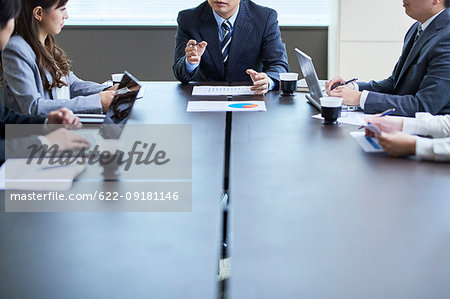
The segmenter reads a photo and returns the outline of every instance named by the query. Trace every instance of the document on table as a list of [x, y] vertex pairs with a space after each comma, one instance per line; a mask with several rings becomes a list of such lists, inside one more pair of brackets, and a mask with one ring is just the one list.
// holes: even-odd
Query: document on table
[[187, 112], [220, 112], [231, 111], [236, 112], [240, 111], [245, 112], [266, 111], [265, 101], [188, 101]]
[[[302, 92], [309, 92], [309, 89], [305, 79], [304, 78], [300, 80], [298, 80], [297, 91]], [[325, 85], [327, 81], [328, 80], [319, 80], [319, 85], [321, 89], [321, 90], [325, 90]]]
[[224, 96], [231, 95], [229, 96], [248, 95], [254, 95], [254, 91], [250, 90], [251, 86], [194, 86], [192, 93], [192, 96]]
[[30, 164], [26, 163], [28, 159], [7, 159], [0, 169], [0, 187], [4, 190], [22, 190], [45, 191], [65, 191], [71, 188], [74, 178], [84, 170], [85, 166], [74, 163], [71, 165], [62, 165], [57, 164], [49, 165], [49, 158], [44, 158], [41, 164], [36, 162], [40, 159], [33, 159]]
[[[366, 117], [371, 116], [363, 113], [365, 112], [361, 111], [352, 111], [350, 112], [344, 111], [341, 112], [341, 116], [342, 117], [338, 118], [338, 122], [342, 124], [346, 124], [359, 126], [364, 125], [366, 124], [365, 119]], [[320, 114], [316, 115], [311, 116], [316, 119], [323, 119]]]
[[364, 131], [352, 131], [354, 132], [350, 132], [350, 134], [358, 143], [365, 152], [370, 152], [368, 153], [377, 152], [384, 152], [384, 151], [380, 145], [378, 144], [378, 140], [375, 138], [373, 138], [366, 136]]

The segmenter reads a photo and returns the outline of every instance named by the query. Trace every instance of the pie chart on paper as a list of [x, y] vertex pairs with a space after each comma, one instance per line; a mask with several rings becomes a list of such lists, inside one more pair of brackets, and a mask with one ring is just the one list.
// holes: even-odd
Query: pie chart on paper
[[236, 104], [231, 104], [227, 106], [231, 108], [246, 109], [254, 108], [258, 107], [258, 105], [253, 103], [234, 103]]

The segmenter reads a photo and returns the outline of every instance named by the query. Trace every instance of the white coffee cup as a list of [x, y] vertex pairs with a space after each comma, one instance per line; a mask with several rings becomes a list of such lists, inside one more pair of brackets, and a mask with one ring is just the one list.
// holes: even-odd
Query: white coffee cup
[[289, 81], [298, 80], [298, 75], [300, 74], [296, 73], [280, 73], [279, 76], [280, 76], [280, 80], [287, 81]]
[[321, 114], [324, 119], [324, 120], [323, 124], [328, 125], [333, 125], [338, 124], [337, 119], [340, 117], [341, 113], [341, 108], [343, 99], [342, 98], [334, 97], [322, 97], [320, 98], [321, 110]]
[[284, 96], [294, 96], [296, 89], [297, 91], [297, 86], [298, 74], [296, 73], [281, 73], [279, 74], [280, 78], [280, 88], [283, 93], [281, 94]]
[[321, 97], [320, 99], [320, 103], [322, 107], [327, 107], [331, 108], [336, 107], [341, 107], [342, 105], [343, 99], [338, 97]]

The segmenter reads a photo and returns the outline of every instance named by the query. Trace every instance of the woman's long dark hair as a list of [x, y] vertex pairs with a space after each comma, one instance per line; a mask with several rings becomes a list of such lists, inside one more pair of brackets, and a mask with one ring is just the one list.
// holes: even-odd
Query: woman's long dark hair
[[[38, 6], [40, 6], [45, 10], [49, 9], [57, 3], [57, 8], [64, 6], [68, 0], [22, 0], [22, 9], [16, 21], [15, 33], [23, 37], [33, 50], [36, 55], [36, 60], [42, 80], [43, 85], [45, 89], [50, 90], [54, 87], [68, 86], [62, 79], [62, 78], [70, 73], [70, 62], [62, 49], [56, 46], [54, 36], [50, 33], [45, 40], [45, 47], [39, 40], [38, 22], [33, 15], [33, 9]], [[48, 71], [51, 75], [53, 79], [51, 83], [46, 79], [45, 71]]]
[[[17, 17], [20, 11], [21, 5], [21, 1], [19, 0], [0, 0], [0, 30], [4, 29], [9, 21]], [[2, 53], [0, 48], [0, 75], [2, 72]], [[0, 87], [3, 87], [3, 76], [0, 76]]]

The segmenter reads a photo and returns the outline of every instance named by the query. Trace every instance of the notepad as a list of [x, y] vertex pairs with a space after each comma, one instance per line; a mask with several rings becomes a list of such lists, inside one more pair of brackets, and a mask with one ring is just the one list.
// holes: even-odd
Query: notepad
[[28, 159], [10, 159], [6, 160], [2, 167], [1, 175], [5, 175], [0, 180], [4, 180], [4, 184], [2, 187], [7, 190], [21, 190], [44, 191], [65, 191], [71, 188], [74, 178], [84, 170], [85, 166], [74, 163], [66, 166], [60, 166], [59, 164], [51, 165], [49, 163], [49, 159], [45, 158], [41, 163], [37, 163], [39, 159], [32, 159], [30, 164], [26, 163]]
[[365, 152], [370, 152], [368, 153], [377, 152], [384, 152], [384, 151], [380, 145], [378, 144], [378, 140], [375, 138], [373, 138], [366, 136], [364, 131], [352, 131], [354, 132], [350, 132], [350, 134], [358, 143]]

